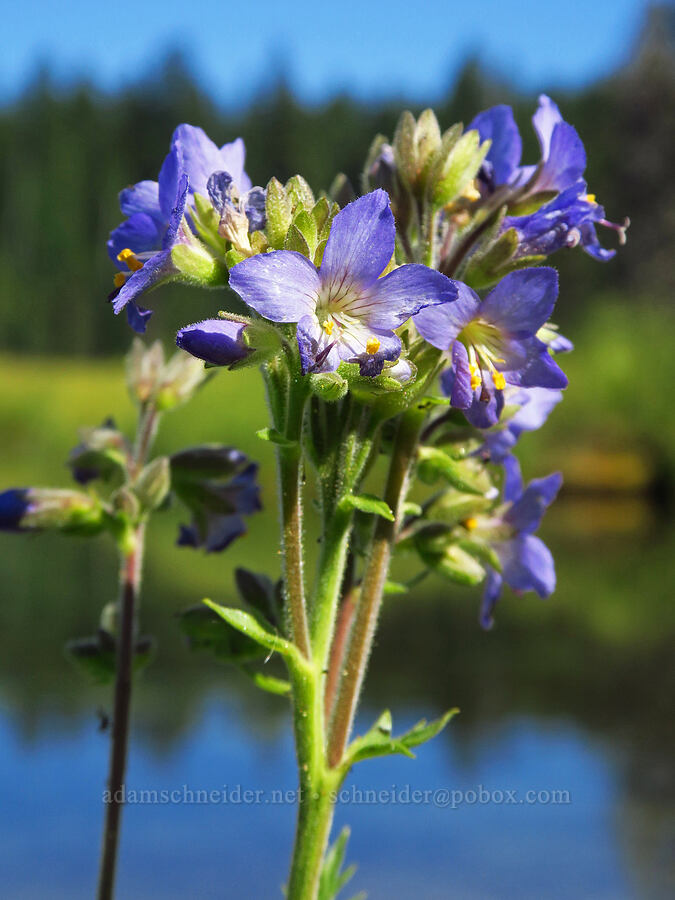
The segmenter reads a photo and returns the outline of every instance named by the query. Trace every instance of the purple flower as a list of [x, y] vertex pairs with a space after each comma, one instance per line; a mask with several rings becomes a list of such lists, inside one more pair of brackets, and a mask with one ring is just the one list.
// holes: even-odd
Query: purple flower
[[546, 509], [554, 500], [562, 483], [562, 476], [558, 473], [532, 481], [524, 490], [518, 462], [513, 456], [504, 459], [505, 477], [503, 495], [505, 504], [492, 519], [471, 518], [464, 523], [465, 527], [487, 541], [496, 554], [501, 565], [501, 573], [488, 566], [480, 616], [481, 625], [489, 629], [493, 623], [493, 613], [504, 583], [517, 592], [534, 591], [542, 598], [548, 597], [554, 590], [556, 581], [554, 563], [551, 553], [542, 541], [534, 535]]
[[120, 270], [115, 277], [115, 290], [111, 296], [115, 315], [126, 307], [129, 324], [140, 333], [144, 332], [151, 312], [137, 307], [136, 300], [141, 294], [176, 274], [171, 252], [175, 244], [196, 242], [190, 226], [190, 213], [193, 208], [193, 194], [207, 195], [208, 178], [216, 171], [226, 171], [231, 181], [231, 192], [244, 193], [251, 190], [251, 182], [244, 170], [245, 147], [241, 138], [219, 149], [201, 129], [188, 125], [180, 125], [173, 134], [170, 151], [164, 161], [157, 181], [144, 181], [120, 192], [120, 206], [127, 219], [111, 233], [107, 246], [110, 257]]
[[29, 507], [29, 489], [10, 489], [0, 493], [0, 531], [18, 531], [22, 530], [21, 522]]
[[595, 223], [618, 231], [620, 244], [625, 243], [625, 232], [629, 222], [617, 225], [606, 220], [604, 210], [595, 201], [595, 196], [588, 193], [583, 174], [586, 167], [586, 154], [580, 138], [575, 129], [563, 120], [557, 105], [547, 95], [540, 95], [538, 108], [532, 119], [541, 149], [540, 166], [521, 166], [522, 141], [510, 107], [502, 105], [484, 111], [475, 118], [468, 128], [478, 130], [482, 140], [490, 139], [492, 144], [478, 178], [484, 193], [490, 194], [503, 184], [517, 189], [527, 185], [528, 195], [550, 191], [558, 192], [558, 196], [532, 214], [505, 218], [503, 228], [515, 227], [521, 240], [517, 256], [548, 255], [564, 247], [581, 246], [588, 254], [601, 261], [611, 260], [616, 251], [603, 249], [596, 238]]
[[625, 243], [625, 232], [629, 224], [627, 220], [622, 226], [606, 221], [604, 209], [596, 202], [594, 194], [587, 194], [586, 182], [579, 180], [548, 203], [529, 215], [504, 218], [503, 229], [515, 228], [520, 242], [515, 258], [532, 255], [549, 255], [565, 247], [570, 248], [580, 245], [587, 253], [600, 261], [607, 261], [615, 255], [616, 251], [602, 248], [597, 237], [595, 226], [599, 224], [617, 231], [620, 244]]
[[488, 431], [484, 437], [484, 443], [479, 451], [480, 455], [494, 463], [500, 463], [508, 456], [522, 433], [539, 429], [544, 423], [552, 410], [563, 398], [560, 391], [543, 388], [523, 388], [507, 394], [504, 401], [508, 406], [515, 405], [519, 407], [516, 413], [507, 420], [503, 427]]
[[176, 339], [177, 346], [198, 358], [216, 366], [229, 366], [247, 357], [253, 351], [244, 343], [243, 334], [246, 324], [220, 318], [207, 320], [183, 327], [178, 333]]
[[522, 141], [510, 107], [504, 105], [496, 106], [481, 113], [469, 124], [469, 130], [478, 130], [481, 140], [491, 139], [492, 143], [486, 158], [487, 168], [482, 174], [481, 180], [489, 192], [502, 185], [521, 186], [529, 182], [536, 173], [536, 179], [529, 189], [531, 193], [551, 190], [560, 192], [580, 179], [586, 167], [586, 156], [583, 144], [575, 129], [563, 120], [557, 105], [543, 93], [539, 98], [539, 105], [532, 119], [533, 124], [541, 149], [541, 166], [521, 166]]
[[219, 552], [226, 548], [236, 538], [246, 533], [247, 529], [243, 517], [261, 509], [257, 474], [258, 466], [235, 448], [216, 445], [208, 445], [189, 449], [173, 455], [171, 459], [172, 489], [192, 513], [191, 525], [180, 525], [177, 545], [204, 548], [206, 552]]
[[548, 266], [521, 270], [507, 275], [482, 301], [472, 289], [458, 282], [458, 297], [455, 303], [425, 309], [415, 316], [415, 323], [422, 336], [433, 346], [449, 352], [452, 365], [441, 375], [441, 383], [453, 406], [464, 410], [471, 423], [482, 428], [495, 424], [503, 407], [503, 391], [507, 384], [519, 387], [541, 387], [556, 389], [567, 387], [567, 379], [550, 354], [545, 344], [536, 337], [537, 332], [548, 320], [557, 296], [557, 273]]
[[424, 307], [454, 300], [457, 294], [456, 284], [438, 272], [421, 265], [404, 265], [383, 277], [379, 277], [392, 258], [395, 242], [395, 226], [386, 191], [378, 189], [347, 205], [334, 219], [319, 270], [300, 253], [281, 250], [246, 258], [230, 271], [230, 285], [251, 308], [270, 321], [297, 324], [297, 336], [303, 372], [329, 372], [337, 369], [341, 361], [359, 364], [362, 375], [375, 376], [382, 372], [385, 361], [395, 361], [401, 353], [401, 343], [394, 330]]

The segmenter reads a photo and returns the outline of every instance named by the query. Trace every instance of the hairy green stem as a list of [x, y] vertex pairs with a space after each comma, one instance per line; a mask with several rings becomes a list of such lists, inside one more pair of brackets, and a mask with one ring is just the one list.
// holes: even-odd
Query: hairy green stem
[[328, 744], [328, 763], [333, 768], [341, 763], [351, 730], [371, 650], [392, 551], [402, 519], [402, 508], [407, 492], [410, 472], [424, 415], [417, 407], [413, 407], [402, 415], [393, 449], [385, 492], [385, 500], [396, 515], [394, 522], [379, 517], [376, 527], [351, 631], [351, 636], [344, 659], [343, 672], [329, 729]]

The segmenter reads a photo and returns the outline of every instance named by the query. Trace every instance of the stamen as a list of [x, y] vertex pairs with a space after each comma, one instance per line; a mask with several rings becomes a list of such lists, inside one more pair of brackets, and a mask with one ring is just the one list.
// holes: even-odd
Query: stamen
[[133, 252], [128, 248], [124, 248], [117, 256], [117, 260], [125, 263], [132, 272], [137, 271], [142, 268], [143, 264], [140, 260], [138, 260]]
[[126, 280], [126, 275], [122, 272], [117, 272], [114, 276], [114, 286], [117, 288], [121, 288], [125, 284]]
[[591, 193], [587, 193], [589, 194], [582, 195], [581, 199], [588, 203], [593, 205], [597, 205], [596, 195]]
[[506, 384], [504, 376], [501, 372], [495, 370], [492, 372], [492, 376], [495, 389], [500, 390], [504, 390]]
[[471, 389], [474, 390], [478, 388], [481, 385], [482, 381], [479, 368], [475, 364], [470, 364], [469, 369], [471, 377], [470, 382]]
[[380, 348], [381, 344], [380, 340], [374, 337], [368, 339], [366, 346], [366, 353], [370, 355], [376, 354]]
[[474, 517], [469, 517], [462, 521], [463, 527], [469, 531], [475, 530], [478, 526], [478, 520]]
[[334, 321], [331, 319], [327, 319], [323, 324], [323, 329], [326, 335], [330, 336], [332, 334], [334, 327]]

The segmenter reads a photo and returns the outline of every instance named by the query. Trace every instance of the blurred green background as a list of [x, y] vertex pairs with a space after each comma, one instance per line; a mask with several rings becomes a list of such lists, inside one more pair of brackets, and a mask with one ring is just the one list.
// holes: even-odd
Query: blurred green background
[[[563, 470], [564, 493], [549, 515], [542, 533], [556, 556], [559, 589], [548, 602], [507, 595], [498, 610], [496, 630], [487, 636], [477, 628], [477, 596], [430, 578], [415, 595], [388, 601], [364, 706], [368, 715], [385, 705], [429, 714], [457, 704], [463, 712], [444, 739], [464, 755], [489, 749], [507, 723], [529, 722], [564, 749], [569, 727], [599, 753], [613, 780], [604, 820], [592, 829], [589, 846], [600, 848], [609, 835], [625, 870], [614, 882], [596, 860], [577, 884], [568, 874], [542, 892], [530, 876], [542, 863], [522, 861], [518, 871], [494, 869], [494, 885], [457, 874], [466, 897], [666, 897], [669, 883], [668, 838], [674, 822], [673, 737], [675, 594], [672, 511], [675, 470], [672, 247], [675, 234], [675, 71], [672, 12], [664, 8], [646, 27], [629, 64], [603, 81], [555, 98], [581, 134], [588, 153], [588, 183], [613, 221], [631, 216], [628, 244], [610, 264], [600, 265], [576, 250], [556, 255], [562, 286], [555, 319], [577, 348], [561, 360], [571, 385], [542, 432], [524, 437], [519, 451], [527, 477]], [[341, 170], [355, 183], [373, 134], [392, 134], [400, 104], [363, 104], [343, 95], [318, 106], [302, 106], [282, 82], [244, 112], [224, 114], [196, 85], [180, 57], [170, 57], [159, 75], [110, 96], [87, 85], [57, 91], [46, 72], [0, 114], [0, 384], [0, 486], [68, 484], [64, 461], [81, 424], [95, 424], [111, 413], [122, 426], [133, 427], [133, 410], [125, 394], [121, 358], [132, 337], [122, 317], [114, 318], [105, 300], [114, 274], [104, 249], [108, 232], [118, 223], [117, 192], [128, 182], [155, 177], [176, 122], [199, 124], [219, 143], [243, 135], [254, 184], [300, 172], [319, 191]], [[206, 595], [223, 601], [231, 597], [234, 564], [275, 572], [278, 568], [272, 454], [253, 434], [267, 419], [260, 379], [248, 371], [219, 374], [191, 405], [167, 416], [158, 445], [164, 451], [207, 440], [232, 442], [259, 460], [267, 512], [251, 521], [250, 534], [223, 557], [201, 557], [173, 547], [178, 514], [170, 512], [151, 526], [143, 626], [159, 638], [159, 652], [137, 690], [137, 741], [161, 758], [173, 747], [187, 747], [209, 697], [224, 691], [254, 710], [254, 721], [240, 742], [275, 741], [284, 722], [281, 702], [257, 697], [234, 676], [186, 651], [172, 614]], [[0, 699], [22, 750], [15, 755], [0, 741], [7, 779], [26, 777], [21, 761], [28, 748], [56, 748], [57, 734], [70, 733], [75, 754], [84, 722], [92, 730], [95, 708], [108, 705], [107, 691], [86, 685], [62, 656], [64, 640], [92, 632], [102, 605], [114, 596], [116, 561], [104, 541], [80, 542], [47, 535], [24, 539], [2, 534], [0, 545]], [[529, 122], [537, 97], [516, 93], [471, 61], [436, 110], [444, 128], [496, 102], [513, 103], [530, 160], [537, 153]], [[155, 295], [150, 336], [171, 344], [177, 327], [216, 312], [219, 295], [171, 288]], [[411, 896], [381, 877], [380, 858], [357, 825], [354, 848], [373, 898]], [[73, 856], [73, 871], [48, 896], [86, 896], [93, 869], [90, 841]], [[17, 868], [31, 841], [34, 818], [12, 862], [9, 896], [47, 896]], [[478, 822], [469, 834], [496, 847], [504, 828]], [[458, 870], [451, 849], [434, 864]], [[0, 818], [0, 837], [13, 831], [11, 814]], [[30, 769], [39, 793], [47, 767]], [[95, 752], [101, 768], [106, 754], [102, 738]], [[97, 829], [97, 807], [82, 820]], [[542, 855], [554, 859], [557, 837]], [[422, 823], [414, 840], [425, 841]]]

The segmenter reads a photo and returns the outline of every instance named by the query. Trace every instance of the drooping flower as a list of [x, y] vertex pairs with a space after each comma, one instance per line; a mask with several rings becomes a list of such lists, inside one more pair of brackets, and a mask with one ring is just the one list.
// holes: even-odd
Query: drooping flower
[[496, 423], [503, 407], [503, 392], [506, 386], [559, 389], [567, 386], [567, 379], [550, 354], [546, 345], [535, 335], [548, 320], [557, 297], [558, 285], [557, 273], [548, 266], [517, 271], [504, 277], [482, 302], [472, 289], [458, 282], [458, 297], [456, 302], [428, 308], [417, 314], [414, 321], [421, 335], [432, 345], [451, 354], [451, 366], [442, 373], [441, 383], [453, 406], [464, 410], [471, 423], [483, 429]]
[[504, 505], [491, 516], [478, 514], [464, 521], [463, 526], [472, 538], [482, 540], [490, 546], [500, 562], [501, 572], [488, 565], [480, 616], [482, 626], [489, 629], [493, 623], [493, 613], [504, 583], [517, 592], [534, 591], [542, 598], [548, 597], [554, 590], [556, 581], [554, 563], [551, 553], [542, 541], [534, 535], [546, 509], [554, 500], [563, 481], [559, 472], [533, 481], [524, 489], [517, 459], [509, 455], [504, 461], [505, 476], [503, 492]]
[[248, 326], [244, 323], [219, 318], [206, 320], [185, 327], [178, 332], [176, 342], [179, 347], [194, 356], [216, 366], [229, 366], [246, 358], [252, 351], [243, 340], [244, 329]]
[[509, 455], [522, 433], [539, 429], [544, 423], [552, 410], [563, 398], [560, 391], [543, 388], [523, 388], [519, 389], [506, 389], [505, 394], [505, 405], [518, 407], [517, 411], [500, 427], [495, 427], [484, 434], [484, 442], [478, 453], [483, 457], [494, 463], [500, 463]]
[[542, 195], [553, 192], [557, 195], [531, 214], [506, 217], [502, 228], [516, 227], [520, 240], [518, 256], [550, 254], [564, 247], [580, 246], [594, 258], [604, 261], [614, 256], [616, 252], [603, 249], [597, 239], [595, 225], [599, 224], [617, 231], [620, 243], [625, 243], [625, 232], [629, 222], [617, 225], [606, 220], [604, 210], [595, 200], [595, 195], [589, 194], [583, 176], [586, 166], [586, 154], [581, 140], [574, 127], [564, 121], [556, 104], [547, 95], [541, 95], [532, 121], [541, 149], [540, 165], [521, 165], [522, 140], [510, 106], [500, 105], [482, 112], [470, 124], [469, 129], [476, 129], [483, 140], [490, 139], [492, 143], [478, 178], [482, 192], [489, 195], [502, 186], [527, 189], [527, 196]]
[[188, 449], [173, 455], [171, 461], [172, 488], [178, 497], [192, 513], [191, 525], [181, 525], [177, 545], [203, 548], [207, 552], [218, 552], [226, 548], [232, 541], [246, 533], [247, 528], [243, 517], [261, 509], [260, 490], [257, 481], [258, 466], [237, 449], [218, 445], [207, 445]]
[[348, 204], [334, 219], [319, 270], [301, 253], [280, 250], [247, 258], [230, 271], [230, 285], [250, 307], [269, 320], [282, 323], [297, 323], [297, 336], [303, 372], [321, 373], [335, 371], [341, 362], [358, 363], [362, 375], [375, 376], [381, 373], [385, 362], [399, 359], [401, 343], [394, 330], [424, 307], [452, 302], [458, 293], [455, 283], [438, 272], [419, 264], [404, 265], [381, 277], [394, 253], [395, 227], [387, 193], [378, 189]]
[[188, 125], [181, 125], [174, 131], [170, 150], [160, 170], [158, 181], [144, 181], [122, 191], [120, 195], [120, 208], [129, 218], [112, 232], [108, 244], [108, 253], [120, 270], [115, 277], [115, 291], [111, 296], [115, 314], [126, 308], [130, 325], [138, 332], [143, 332], [151, 313], [138, 307], [135, 300], [147, 290], [179, 274], [172, 258], [172, 250], [178, 244], [188, 245], [206, 273], [213, 264], [213, 257], [193, 232], [191, 215], [194, 211], [194, 194], [208, 196], [208, 180], [214, 172], [225, 172], [230, 180], [230, 194], [237, 197], [251, 190], [251, 181], [244, 170], [245, 148], [241, 138], [218, 148], [201, 129]]

